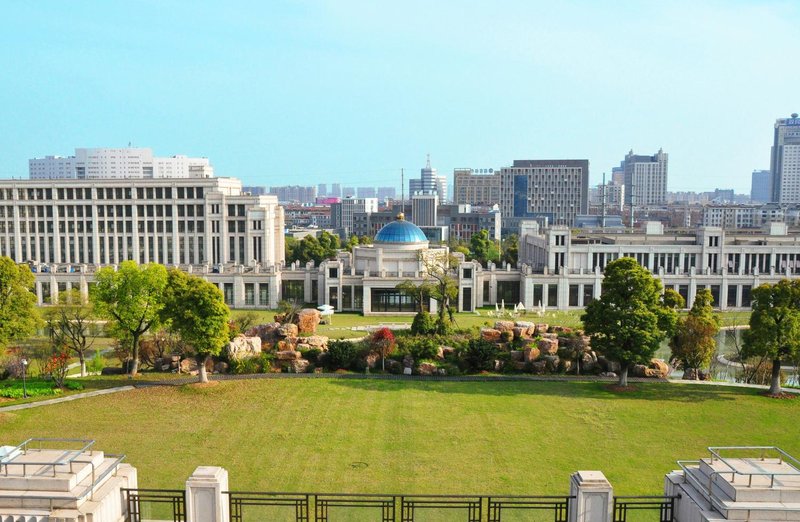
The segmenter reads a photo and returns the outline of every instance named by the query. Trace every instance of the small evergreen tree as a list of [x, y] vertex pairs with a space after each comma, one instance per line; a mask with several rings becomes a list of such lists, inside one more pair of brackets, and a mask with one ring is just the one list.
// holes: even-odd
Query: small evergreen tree
[[719, 331], [720, 323], [719, 317], [713, 313], [711, 292], [707, 289], [701, 289], [697, 293], [692, 307], [687, 316], [678, 320], [675, 332], [669, 343], [672, 353], [672, 358], [677, 360], [681, 363], [685, 375], [697, 375], [697, 371], [708, 366], [716, 350], [716, 336]]

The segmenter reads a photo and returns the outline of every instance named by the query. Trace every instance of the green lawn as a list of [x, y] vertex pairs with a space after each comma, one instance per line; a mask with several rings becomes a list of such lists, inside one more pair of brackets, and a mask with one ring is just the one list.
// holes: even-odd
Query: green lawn
[[794, 428], [800, 418], [800, 400], [777, 400], [761, 397], [753, 390], [673, 384], [644, 384], [638, 392], [612, 393], [602, 383], [556, 382], [493, 383], [415, 382], [314, 379], [225, 381], [215, 385], [150, 388], [0, 415], [0, 444], [16, 444], [29, 437], [69, 437], [97, 439], [99, 448], [111, 453], [125, 453], [139, 471], [140, 487], [180, 487], [197, 465], [220, 465], [229, 469], [231, 490], [422, 493], [566, 494], [570, 472], [580, 469], [600, 469], [606, 473], [618, 494], [660, 494], [664, 473], [676, 467], [675, 460], [702, 457], [709, 445], [775, 445], [800, 456], [800, 442]]

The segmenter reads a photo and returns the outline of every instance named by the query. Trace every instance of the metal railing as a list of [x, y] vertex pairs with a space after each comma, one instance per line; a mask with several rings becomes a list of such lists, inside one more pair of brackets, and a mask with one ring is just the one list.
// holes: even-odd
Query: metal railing
[[276, 508], [283, 511], [280, 516], [292, 518], [297, 522], [327, 522], [331, 520], [345, 520], [353, 516], [353, 509], [365, 516], [370, 512], [375, 516], [370, 519], [384, 522], [414, 522], [425, 513], [446, 511], [457, 513], [469, 522], [501, 522], [503, 514], [512, 511], [529, 511], [550, 512], [553, 522], [567, 522], [572, 496], [496, 496], [474, 495], [416, 495], [259, 492], [242, 492], [228, 491], [230, 514], [230, 522], [242, 522], [264, 519], [248, 507]]
[[[752, 478], [755, 476], [768, 476], [770, 479], [770, 488], [774, 487], [774, 480], [776, 476], [800, 476], [800, 461], [778, 447], [772, 446], [724, 446], [720, 447], [708, 447], [711, 457], [711, 466], [717, 460], [729, 468], [729, 472], [723, 470], [715, 472], [716, 475], [731, 473], [731, 482], [734, 482], [737, 475], [746, 476], [748, 480], [748, 487], [752, 487]], [[724, 451], [759, 451], [757, 459], [763, 461], [768, 457], [768, 452], [772, 452], [777, 454], [778, 463], [784, 463], [790, 467], [792, 471], [780, 472], [760, 471], [743, 470], [734, 463], [730, 462], [730, 457], [724, 458], [720, 453]]]
[[675, 500], [680, 498], [680, 494], [675, 496], [614, 496], [613, 522], [627, 522], [628, 512], [635, 511], [659, 511], [659, 522], [674, 522]]
[[[91, 456], [92, 452], [89, 449], [96, 441], [87, 439], [53, 438], [30, 438], [8, 451], [7, 456], [0, 459], [0, 469], [3, 469], [5, 477], [9, 475], [9, 466], [22, 466], [22, 476], [27, 475], [27, 466], [38, 466], [51, 467], [53, 476], [56, 476], [56, 466], [69, 466], [72, 473], [72, 463], [78, 459], [83, 453], [88, 451]], [[48, 449], [55, 451], [63, 451], [64, 453], [58, 458], [45, 461], [33, 461], [15, 462], [20, 456], [27, 455], [30, 450], [29, 446], [39, 442], [38, 451], [44, 451]], [[44, 448], [42, 443], [78, 443], [84, 445], [77, 449]]]
[[143, 505], [165, 506], [166, 510], [171, 512], [172, 522], [185, 522], [186, 518], [186, 494], [185, 490], [152, 489], [137, 489], [123, 488], [122, 490], [127, 508], [127, 513], [126, 522], [142, 522], [144, 513], [142, 509]]

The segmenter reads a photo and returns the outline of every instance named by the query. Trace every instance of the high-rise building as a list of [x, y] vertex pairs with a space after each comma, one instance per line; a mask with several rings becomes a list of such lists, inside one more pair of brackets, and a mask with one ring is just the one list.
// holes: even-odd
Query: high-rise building
[[774, 140], [771, 153], [772, 190], [772, 202], [783, 203], [800, 203], [800, 120], [797, 113], [793, 113], [790, 118], [780, 118], [775, 121]]
[[625, 204], [637, 206], [659, 205], [667, 203], [668, 159], [668, 154], [661, 149], [653, 156], [641, 155], [635, 155], [631, 149], [622, 164], [624, 171], [625, 197]]
[[377, 196], [379, 200], [396, 199], [396, 187], [378, 187], [377, 192]]
[[459, 169], [454, 169], [454, 192], [453, 196], [455, 204], [490, 205], [498, 204], [500, 199], [500, 172], [493, 169], [479, 169], [481, 172], [468, 168], [461, 168]]
[[409, 194], [421, 193], [428, 193], [437, 192], [440, 204], [445, 204], [447, 201], [448, 191], [447, 193], [448, 185], [446, 176], [439, 176], [436, 169], [431, 167], [430, 159], [430, 155], [428, 155], [425, 167], [421, 171], [420, 179], [409, 179]]
[[269, 193], [277, 196], [280, 203], [281, 202], [314, 203], [317, 196], [316, 187], [310, 186], [302, 186], [293, 185], [289, 186], [285, 186], [271, 187]]
[[338, 203], [331, 204], [331, 223], [333, 228], [341, 231], [341, 235], [345, 237], [349, 236], [353, 230], [353, 215], [356, 213], [369, 213], [378, 211], [378, 202], [377, 198], [356, 198], [348, 197], [343, 199]]
[[323, 197], [328, 195], [327, 188], [327, 184], [323, 183], [319, 184], [318, 183], [317, 192], [318, 197]]
[[356, 192], [357, 198], [376, 198], [376, 191], [375, 187], [358, 187]]
[[114, 179], [137, 178], [208, 178], [214, 175], [213, 170], [207, 158], [192, 158], [181, 155], [169, 157], [154, 157], [151, 148], [76, 148], [74, 156], [65, 157], [55, 156], [46, 156], [42, 158], [29, 159], [29, 179]]
[[[589, 176], [589, 160], [515, 160], [512, 166], [502, 168], [500, 174], [500, 209], [504, 223], [508, 223], [515, 218], [546, 220], [551, 225], [555, 224], [571, 226], [578, 214], [586, 214], [588, 210]], [[504, 224], [505, 229], [514, 229], [509, 227]]]
[[341, 197], [345, 198], [350, 197], [356, 197], [357, 193], [355, 188], [351, 187], [343, 187]]
[[437, 225], [438, 203], [438, 195], [434, 192], [420, 192], [411, 195], [412, 211], [412, 222], [420, 227], [432, 227]]
[[750, 200], [754, 203], [767, 203], [772, 201], [773, 192], [772, 187], [772, 172], [769, 170], [756, 170], [752, 171]]
[[332, 197], [338, 197], [338, 198], [342, 197], [342, 191], [341, 184], [337, 183], [333, 183], [331, 186], [331, 191], [328, 195]]

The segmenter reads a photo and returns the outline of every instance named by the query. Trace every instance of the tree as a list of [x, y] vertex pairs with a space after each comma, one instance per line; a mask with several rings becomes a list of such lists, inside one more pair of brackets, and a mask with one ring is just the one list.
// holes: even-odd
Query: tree
[[607, 357], [620, 363], [619, 386], [627, 386], [628, 371], [631, 365], [639, 363], [647, 364], [664, 338], [672, 334], [677, 318], [677, 311], [665, 303], [661, 294], [661, 282], [632, 258], [623, 257], [606, 265], [602, 297], [591, 302], [582, 318], [586, 333], [592, 337], [592, 347]]
[[88, 351], [92, 348], [96, 335], [95, 318], [93, 309], [84, 302], [78, 290], [74, 289], [69, 292], [59, 293], [58, 303], [47, 311], [47, 324], [53, 346], [62, 347], [68, 351], [77, 355], [80, 365], [81, 377], [86, 376], [86, 358]]
[[502, 260], [508, 264], [516, 266], [518, 262], [518, 253], [519, 249], [518, 244], [518, 237], [516, 234], [512, 234], [502, 242]]
[[384, 327], [375, 331], [372, 335], [370, 341], [371, 347], [381, 355], [381, 367], [382, 371], [385, 371], [385, 358], [393, 352], [396, 347], [394, 333], [388, 328]]
[[425, 304], [430, 298], [432, 290], [432, 285], [428, 282], [424, 282], [418, 285], [409, 280], [405, 280], [394, 287], [405, 295], [410, 297], [414, 300], [418, 315], [419, 313], [425, 312]]
[[34, 276], [27, 265], [18, 265], [11, 258], [3, 256], [0, 260], [0, 347], [6, 346], [10, 342], [28, 337], [34, 333], [40, 321], [36, 308], [36, 297], [31, 290], [35, 284]]
[[800, 280], [788, 280], [784, 279], [775, 284], [764, 284], [753, 290], [752, 313], [750, 319], [750, 329], [743, 333], [744, 341], [742, 352], [743, 357], [761, 356], [772, 359], [771, 384], [769, 390], [770, 395], [779, 396], [782, 392], [780, 377], [782, 361], [796, 356], [800, 350]]
[[96, 284], [91, 295], [98, 315], [112, 319], [121, 334], [121, 338], [130, 342], [130, 352], [131, 360], [130, 377], [137, 376], [139, 360], [139, 339], [146, 332], [159, 323], [161, 311], [164, 305], [163, 296], [168, 281], [167, 270], [163, 265], [155, 264], [138, 265], [135, 261], [123, 261], [115, 272], [114, 267], [104, 267], [95, 274]]
[[458, 297], [458, 285], [455, 277], [459, 261], [455, 256], [444, 251], [430, 251], [420, 252], [420, 259], [424, 269], [423, 276], [430, 289], [430, 297], [437, 301], [437, 334], [447, 334], [450, 330], [451, 322], [448, 317], [448, 312], [451, 302]]
[[683, 367], [685, 376], [698, 375], [697, 371], [708, 366], [716, 349], [716, 336], [719, 331], [720, 323], [719, 317], [713, 313], [712, 302], [713, 298], [709, 289], [705, 288], [697, 291], [693, 305], [687, 316], [678, 320], [674, 334], [670, 340], [669, 344], [672, 351], [672, 358], [678, 360]]
[[199, 371], [199, 382], [204, 383], [208, 382], [206, 363], [211, 357], [219, 354], [228, 341], [228, 326], [230, 318], [230, 311], [224, 300], [223, 292], [215, 285], [199, 277], [191, 275], [173, 268], [168, 274], [168, 284], [164, 297], [165, 305], [161, 312], [161, 320], [170, 324], [171, 328], [179, 334], [182, 340], [194, 349]]
[[470, 242], [470, 256], [485, 266], [489, 261], [499, 261], [499, 251], [496, 242], [489, 237], [488, 231], [484, 229], [477, 233], [472, 235]]
[[356, 235], [351, 235], [347, 243], [345, 248], [348, 252], [352, 252], [354, 246], [359, 246], [360, 242], [358, 236]]

